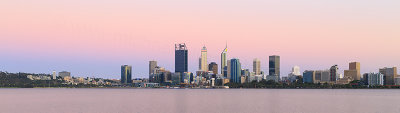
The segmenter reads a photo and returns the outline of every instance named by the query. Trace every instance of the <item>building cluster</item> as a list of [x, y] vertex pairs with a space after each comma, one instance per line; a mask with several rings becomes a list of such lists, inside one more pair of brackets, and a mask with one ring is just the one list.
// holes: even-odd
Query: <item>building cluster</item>
[[319, 83], [338, 84], [348, 84], [353, 81], [358, 81], [364, 84], [365, 85], [400, 85], [400, 77], [398, 77], [397, 71], [397, 67], [389, 68], [383, 68], [379, 69], [379, 72], [373, 73], [374, 72], [362, 74], [361, 76], [360, 66], [361, 67], [359, 62], [353, 62], [349, 63], [349, 68], [348, 70], [344, 70], [344, 76], [341, 76], [341, 74], [339, 74], [339, 69], [337, 65], [332, 66], [330, 69], [324, 70], [307, 70], [303, 72], [303, 82], [306, 83]]
[[221, 63], [220, 67], [216, 62], [209, 63], [207, 57], [207, 48], [204, 46], [201, 50], [201, 55], [199, 58], [199, 66], [198, 70], [194, 73], [188, 71], [188, 51], [185, 43], [180, 44], [175, 44], [175, 71], [173, 72], [169, 71], [162, 67], [157, 65], [157, 61], [149, 61], [149, 83], [158, 83], [164, 86], [169, 86], [182, 85], [200, 87], [223, 87], [227, 83], [243, 83], [256, 81], [260, 81], [264, 79], [271, 80], [278, 82], [280, 77], [280, 57], [275, 55], [270, 57], [270, 76], [264, 76], [264, 72], [261, 71], [261, 61], [258, 59], [254, 59], [253, 66], [253, 70], [246, 69], [242, 69], [240, 60], [236, 58], [228, 59], [227, 54], [227, 45], [221, 54]]
[[70, 84], [74, 85], [83, 84], [88, 85], [86, 84], [93, 85], [119, 85], [117, 84], [113, 84], [110, 82], [104, 81], [106, 80], [101, 78], [87, 77], [75, 77], [71, 76], [71, 73], [66, 71], [62, 71], [58, 73], [58, 77], [56, 71], [53, 71], [51, 75], [44, 74], [34, 75], [27, 75], [27, 78], [31, 80], [57, 80], [62, 81], [62, 84]]
[[[172, 72], [157, 64], [157, 61], [149, 61], [149, 76], [148, 81], [135, 82], [135, 86], [146, 87], [178, 86], [207, 87], [222, 87], [228, 83], [237, 83], [239, 84], [253, 82], [259, 82], [263, 80], [270, 81], [270, 80], [283, 83], [308, 83], [317, 84], [321, 83], [334, 84], [348, 84], [353, 81], [357, 80], [369, 85], [400, 85], [400, 78], [398, 76], [396, 67], [379, 69], [379, 72], [375, 73], [368, 73], [361, 75], [359, 62], [350, 62], [348, 70], [344, 70], [344, 75], [340, 73], [338, 65], [334, 65], [325, 70], [306, 70], [301, 74], [299, 66], [294, 66], [291, 73], [284, 77], [281, 77], [280, 72], [280, 56], [276, 55], [269, 56], [268, 65], [269, 63], [268, 74], [261, 71], [261, 62], [257, 57], [253, 61], [253, 69], [251, 70], [243, 68], [239, 59], [235, 58], [227, 59], [228, 51], [226, 46], [221, 53], [221, 58], [220, 66], [215, 62], [208, 63], [207, 54], [207, 49], [204, 45], [201, 50], [201, 55], [199, 59], [198, 71], [194, 73], [188, 71], [188, 50], [185, 43], [175, 44], [175, 70]], [[131, 80], [132, 67], [124, 64], [121, 68], [121, 84], [128, 84], [133, 83]]]

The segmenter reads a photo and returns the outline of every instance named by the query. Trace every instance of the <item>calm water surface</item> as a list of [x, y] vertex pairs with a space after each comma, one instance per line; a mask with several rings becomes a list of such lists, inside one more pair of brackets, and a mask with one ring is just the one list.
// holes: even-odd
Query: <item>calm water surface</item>
[[400, 113], [400, 90], [374, 90], [320, 89], [0, 89], [0, 112], [3, 113]]

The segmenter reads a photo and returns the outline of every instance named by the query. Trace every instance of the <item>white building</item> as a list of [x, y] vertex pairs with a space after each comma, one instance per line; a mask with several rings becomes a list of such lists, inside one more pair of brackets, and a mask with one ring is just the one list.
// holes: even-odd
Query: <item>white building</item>
[[56, 72], [57, 71], [53, 71], [52, 75], [52, 79], [56, 79], [56, 75], [57, 77]]
[[298, 75], [297, 76], [301, 75], [300, 68], [299, 66], [295, 66], [292, 68], [292, 72], [290, 72], [294, 75]]
[[368, 73], [367, 78], [368, 76], [368, 84], [371, 85], [383, 85], [384, 83], [383, 75], [384, 77], [384, 75], [380, 73]]
[[300, 67], [299, 66], [295, 66], [291, 69], [293, 70], [288, 74], [288, 80], [291, 82], [297, 81], [295, 80], [299, 77], [297, 76], [301, 76], [300, 69]]

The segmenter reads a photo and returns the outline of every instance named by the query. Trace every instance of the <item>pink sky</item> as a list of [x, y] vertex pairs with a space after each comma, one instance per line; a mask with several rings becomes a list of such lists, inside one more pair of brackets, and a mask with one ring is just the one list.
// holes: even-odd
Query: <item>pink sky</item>
[[149, 60], [158, 60], [159, 64], [172, 71], [174, 70], [174, 44], [183, 42], [187, 43], [189, 50], [189, 70], [193, 72], [198, 68], [198, 59], [203, 44], [208, 48], [209, 62], [213, 61], [220, 64], [220, 53], [228, 41], [228, 58], [240, 58], [243, 68], [252, 69], [252, 58], [261, 58], [263, 71], [267, 72], [267, 56], [276, 54], [281, 56], [281, 75], [285, 76], [294, 65], [300, 66], [302, 71], [306, 69], [327, 69], [334, 64], [338, 64], [342, 70], [348, 68], [348, 63], [354, 61], [361, 62], [362, 72], [377, 72], [379, 68], [385, 67], [400, 66], [400, 15], [399, 0], [378, 1], [358, 0], [353, 1], [341, 0], [336, 1], [314, 0], [299, 1], [295, 0], [274, 1], [258, 0], [235, 1], [231, 0], [174, 0], [170, 1], [160, 0], [127, 0], [115, 1], [87, 0], [83, 1], [59, 0], [42, 0], [34, 1], [12, 0], [1, 0], [0, 5], [0, 49], [3, 53], [0, 57], [0, 71], [48, 73], [53, 70], [61, 71], [65, 70], [70, 71], [77, 76], [96, 76], [108, 78], [118, 78], [120, 73], [119, 66], [123, 64], [133, 65], [134, 77], [147, 77]]

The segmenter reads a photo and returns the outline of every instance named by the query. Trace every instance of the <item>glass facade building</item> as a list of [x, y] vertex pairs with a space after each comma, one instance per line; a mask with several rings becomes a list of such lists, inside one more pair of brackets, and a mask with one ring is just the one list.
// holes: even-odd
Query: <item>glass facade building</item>
[[274, 55], [273, 56], [269, 56], [269, 75], [272, 76], [278, 76], [279, 79], [280, 77], [280, 56]]
[[181, 73], [188, 72], [188, 51], [186, 46], [187, 45], [183, 43], [181, 44], [175, 44], [175, 72], [179, 72]]
[[231, 59], [230, 61], [231, 63], [230, 62], [231, 67], [230, 65], [231, 69], [231, 82], [236, 83], [241, 83], [241, 70], [242, 72], [241, 68], [241, 64], [239, 60], [240, 59]]
[[132, 83], [132, 78], [131, 80], [132, 74], [132, 67], [128, 65], [122, 65], [121, 68], [121, 84], [127, 84]]

